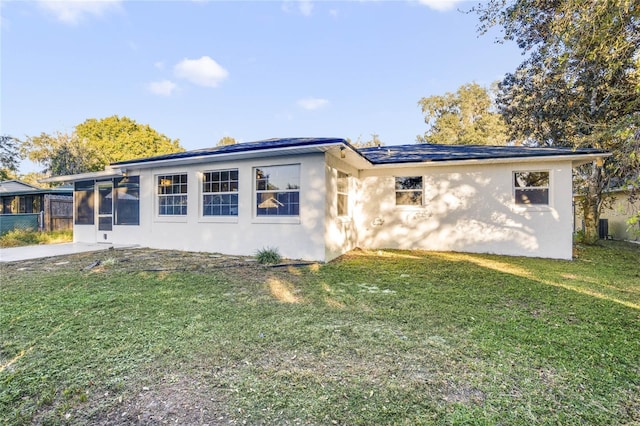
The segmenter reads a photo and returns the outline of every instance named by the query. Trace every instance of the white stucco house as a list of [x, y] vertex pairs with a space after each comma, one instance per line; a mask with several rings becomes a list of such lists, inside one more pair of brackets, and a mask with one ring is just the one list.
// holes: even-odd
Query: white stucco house
[[579, 149], [473, 146], [454, 146], [418, 144], [357, 149], [341, 138], [290, 138], [276, 139], [198, 150], [114, 163], [101, 172], [55, 177], [48, 180], [74, 182], [74, 240], [78, 242], [132, 244], [155, 248], [251, 255], [263, 248], [277, 248], [282, 256], [295, 259], [329, 261], [356, 247], [371, 249], [396, 248], [470, 252], [572, 259], [572, 168], [608, 156], [606, 152], [590, 149]]

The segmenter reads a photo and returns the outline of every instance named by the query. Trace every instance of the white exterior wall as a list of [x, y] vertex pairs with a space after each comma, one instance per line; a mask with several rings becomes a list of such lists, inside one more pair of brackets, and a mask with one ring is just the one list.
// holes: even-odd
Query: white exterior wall
[[[358, 170], [349, 164], [330, 155], [326, 155], [326, 174], [326, 209], [325, 214], [326, 218], [325, 241], [325, 259], [329, 261], [357, 247], [358, 237], [356, 225], [354, 218], [354, 211], [356, 202]], [[339, 171], [349, 175], [348, 212], [348, 216], [338, 216], [337, 199], [337, 177]]]
[[[95, 243], [97, 240], [96, 233], [97, 225], [78, 225], [74, 223], [73, 228], [73, 241], [76, 242]], [[75, 215], [75, 210], [73, 214]], [[75, 216], [74, 220], [75, 223]]]
[[[346, 161], [328, 154], [317, 153], [302, 155], [135, 170], [127, 170], [130, 176], [140, 175], [140, 226], [114, 225], [111, 232], [97, 231], [97, 225], [74, 225], [74, 241], [134, 244], [153, 248], [213, 252], [235, 255], [253, 255], [259, 248], [276, 247], [285, 258], [328, 261], [356, 247], [375, 249], [391, 248], [470, 252], [572, 259], [572, 166], [570, 161], [527, 162], [503, 164], [481, 163], [469, 165], [406, 166], [358, 170]], [[255, 213], [255, 187], [253, 167], [300, 164], [300, 217], [257, 217]], [[237, 168], [239, 172], [239, 212], [237, 217], [203, 217], [201, 184], [202, 172]], [[156, 189], [156, 175], [184, 173], [188, 176], [188, 214], [184, 216], [159, 216]], [[550, 171], [549, 206], [528, 206], [514, 204], [513, 171]], [[395, 176], [424, 176], [423, 206], [395, 206]], [[338, 170], [350, 175], [349, 216], [338, 216], [336, 183]]]
[[[140, 225], [114, 226], [108, 238], [108, 242], [123, 244], [135, 244], [152, 248], [212, 252], [234, 255], [254, 255], [257, 250], [265, 248], [278, 248], [281, 255], [288, 258], [325, 261], [324, 232], [326, 189], [324, 154], [320, 153], [293, 157], [273, 157], [241, 161], [206, 163], [186, 166], [168, 167], [127, 171], [130, 176], [140, 175]], [[257, 217], [255, 213], [255, 187], [253, 167], [300, 164], [300, 217]], [[237, 217], [202, 217], [202, 200], [201, 181], [203, 172], [224, 169], [239, 169], [239, 204]], [[187, 216], [159, 216], [156, 189], [156, 175], [187, 173], [188, 191]], [[77, 241], [95, 242], [97, 233], [99, 243], [102, 239], [103, 231], [97, 231], [97, 225], [75, 225], [74, 231]]]
[[[363, 172], [355, 217], [358, 230], [358, 245], [363, 248], [388, 248], [470, 252], [568, 259], [572, 259], [572, 169], [571, 162], [557, 162], [495, 164], [388, 169]], [[550, 171], [549, 206], [524, 206], [514, 204], [513, 171]], [[424, 198], [422, 206], [395, 206], [395, 176], [424, 176]]]

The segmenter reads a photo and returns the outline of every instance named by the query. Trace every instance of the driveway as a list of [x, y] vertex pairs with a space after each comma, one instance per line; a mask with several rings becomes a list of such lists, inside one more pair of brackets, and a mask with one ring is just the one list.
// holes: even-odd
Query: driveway
[[105, 250], [113, 248], [135, 247], [131, 245], [119, 245], [100, 243], [63, 243], [61, 244], [39, 245], [0, 249], [0, 263], [26, 260], [50, 257], [87, 252]]

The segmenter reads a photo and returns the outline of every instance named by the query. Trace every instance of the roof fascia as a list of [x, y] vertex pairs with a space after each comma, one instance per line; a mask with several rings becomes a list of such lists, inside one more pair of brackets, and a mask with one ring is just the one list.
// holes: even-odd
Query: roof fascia
[[39, 182], [46, 183], [71, 182], [75, 182], [85, 180], [93, 180], [106, 179], [110, 178], [123, 176], [125, 172], [124, 169], [113, 169], [109, 168], [102, 171], [85, 173], [70, 175], [57, 176], [43, 179], [39, 180]]
[[73, 188], [64, 189], [56, 188], [49, 188], [47, 189], [30, 190], [20, 191], [16, 191], [6, 192], [0, 193], [0, 197], [22, 196], [23, 195], [27, 196], [30, 195], [44, 195], [48, 194], [53, 195], [69, 195], [73, 192]]
[[166, 159], [162, 160], [145, 161], [122, 164], [114, 163], [113, 166], [118, 166], [120, 170], [133, 169], [142, 169], [204, 163], [243, 160], [254, 158], [259, 158], [316, 153], [325, 153], [333, 148], [339, 147], [345, 149], [349, 148], [361, 157], [366, 160], [360, 153], [349, 145], [342, 142], [333, 142], [324, 144], [300, 146], [292, 146], [277, 148], [268, 148], [256, 150], [226, 153], [197, 155], [183, 158]]
[[447, 160], [438, 161], [406, 162], [374, 164], [367, 171], [372, 172], [377, 169], [406, 168], [431, 167], [442, 167], [468, 165], [485, 165], [498, 164], [519, 163], [552, 162], [562, 162], [571, 161], [573, 167], [595, 161], [613, 155], [610, 153], [592, 153], [588, 154], [550, 155], [541, 156], [523, 157], [491, 158], [485, 159]]

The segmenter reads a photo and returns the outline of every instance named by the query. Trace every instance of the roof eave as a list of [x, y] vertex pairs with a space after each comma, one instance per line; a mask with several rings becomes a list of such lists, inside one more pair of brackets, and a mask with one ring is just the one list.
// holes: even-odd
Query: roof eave
[[462, 165], [485, 164], [501, 164], [518, 162], [519, 163], [548, 162], [571, 161], [573, 167], [575, 167], [613, 155], [610, 153], [595, 153], [579, 154], [574, 154], [562, 155], [522, 156], [518, 156], [499, 158], [465, 159], [455, 160], [439, 160], [395, 162], [391, 163], [373, 163], [371, 169], [383, 168], [412, 167], [441, 167]]
[[572, 167], [578, 167], [584, 164], [586, 164], [594, 161], [598, 162], [602, 162], [604, 158], [611, 157], [613, 154], [609, 152], [602, 153], [584, 154], [577, 158], [572, 160]]
[[47, 189], [42, 189], [27, 191], [29, 190], [23, 191], [18, 191], [4, 192], [0, 193], [0, 197], [22, 196], [50, 194], [51, 195], [69, 195], [73, 192], [73, 188], [64, 189], [58, 188], [49, 188]]
[[290, 146], [278, 148], [269, 148], [246, 151], [223, 153], [210, 153], [188, 157], [135, 162], [127, 162], [126, 164], [114, 163], [110, 166], [120, 168], [121, 170], [132, 169], [143, 169], [190, 164], [231, 161], [259, 158], [306, 154], [321, 153], [325, 153], [329, 151], [333, 148], [345, 147], [345, 149], [352, 147], [342, 142], [333, 142], [324, 144], [297, 146]]
[[102, 171], [85, 173], [70, 175], [56, 176], [39, 180], [39, 182], [46, 183], [73, 182], [81, 181], [86, 180], [92, 180], [107, 179], [115, 177], [119, 177], [124, 175], [124, 170], [117, 168], [108, 168]]

